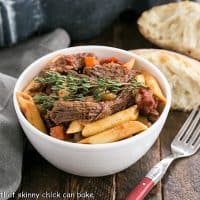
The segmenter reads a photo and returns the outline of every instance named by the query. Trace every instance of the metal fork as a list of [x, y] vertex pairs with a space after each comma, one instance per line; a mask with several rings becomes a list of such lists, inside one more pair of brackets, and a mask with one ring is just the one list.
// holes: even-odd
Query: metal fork
[[136, 187], [135, 189], [131, 191], [129, 195], [127, 196], [126, 200], [142, 200], [158, 182], [162, 179], [171, 163], [176, 159], [190, 156], [197, 152], [200, 147], [200, 114], [199, 107], [197, 107], [197, 108], [193, 110], [178, 133], [175, 137], [171, 144], [171, 155], [170, 155], [162, 160], [153, 167]]

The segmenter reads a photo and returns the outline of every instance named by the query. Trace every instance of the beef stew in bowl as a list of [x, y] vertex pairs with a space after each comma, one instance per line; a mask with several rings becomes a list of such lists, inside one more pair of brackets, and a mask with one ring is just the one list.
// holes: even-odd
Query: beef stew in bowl
[[55, 138], [66, 141], [85, 144], [94, 144], [115, 142], [132, 136], [145, 130], [158, 119], [166, 102], [165, 98], [157, 80], [149, 72], [138, 69], [133, 58], [127, 62], [123, 62], [116, 57], [112, 57], [98, 58], [94, 53], [78, 53], [67, 55], [61, 54], [56, 56], [47, 63], [39, 74], [27, 85], [23, 91], [17, 93], [17, 98], [22, 112], [29, 122], [41, 131]]

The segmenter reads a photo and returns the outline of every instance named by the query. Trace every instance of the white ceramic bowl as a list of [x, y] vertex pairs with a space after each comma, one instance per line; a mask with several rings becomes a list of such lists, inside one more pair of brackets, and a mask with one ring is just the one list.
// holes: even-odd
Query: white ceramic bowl
[[[152, 64], [138, 56], [121, 49], [103, 46], [80, 46], [68, 48], [51, 53], [37, 60], [33, 63], [22, 73], [17, 82], [14, 91], [14, 106], [20, 123], [28, 139], [39, 153], [52, 164], [63, 171], [82, 176], [102, 176], [115, 173], [125, 169], [134, 163], [146, 153], [157, 139], [165, 122], [170, 108], [171, 98], [171, 94], [169, 85], [163, 74]], [[78, 144], [62, 141], [49, 136], [39, 131], [28, 122], [20, 110], [16, 97], [16, 92], [22, 90], [41, 70], [44, 67], [45, 63], [59, 53], [70, 54], [81, 52], [90, 52], [94, 53], [99, 57], [106, 57], [115, 56], [123, 61], [127, 61], [131, 58], [136, 58], [136, 64], [139, 68], [147, 70], [155, 76], [159, 82], [167, 99], [166, 105], [159, 119], [149, 128], [145, 131], [133, 137], [112, 143], [104, 144], [97, 144], [93, 145], [89, 144]]]

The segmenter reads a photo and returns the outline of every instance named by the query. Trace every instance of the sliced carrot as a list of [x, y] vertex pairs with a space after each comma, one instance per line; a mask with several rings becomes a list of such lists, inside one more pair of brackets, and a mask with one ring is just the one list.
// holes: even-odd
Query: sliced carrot
[[89, 67], [87, 68], [92, 67], [97, 63], [95, 62], [97, 62], [95, 57], [93, 56], [87, 56], [85, 58], [84, 57], [85, 67]]
[[50, 128], [50, 135], [55, 138], [62, 140], [64, 140], [66, 137], [65, 138], [64, 127], [60, 125], [58, 126], [57, 126]]
[[103, 59], [99, 62], [101, 63], [99, 64], [110, 63], [112, 62], [121, 64], [119, 60], [115, 57], [111, 57]]

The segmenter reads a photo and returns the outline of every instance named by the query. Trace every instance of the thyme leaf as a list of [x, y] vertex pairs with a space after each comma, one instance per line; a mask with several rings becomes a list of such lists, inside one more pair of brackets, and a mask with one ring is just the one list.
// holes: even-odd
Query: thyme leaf
[[37, 104], [39, 104], [39, 109], [42, 111], [46, 111], [48, 109], [52, 108], [53, 105], [56, 100], [58, 100], [58, 96], [54, 94], [49, 95], [49, 96], [45, 94], [39, 94], [41, 95], [37, 95], [33, 97], [34, 102]]
[[[106, 92], [111, 92], [117, 94], [119, 91], [124, 90], [134, 90], [141, 87], [145, 87], [145, 85], [135, 79], [133, 79], [129, 82], [119, 82], [119, 81], [106, 78], [102, 78], [90, 79], [88, 77], [79, 75], [78, 77], [76, 74], [70, 73], [63, 75], [57, 72], [51, 71], [47, 71], [49, 72], [45, 72], [44, 76], [39, 76], [34, 79], [37, 83], [38, 82], [46, 84], [51, 84], [51, 89], [56, 92], [57, 91], [63, 89], [67, 89], [65, 90], [69, 91], [69, 95], [63, 98], [65, 100], [81, 100], [86, 96], [89, 94], [93, 96], [97, 101], [101, 101], [102, 95]], [[52, 101], [55, 100], [55, 97], [48, 97], [50, 102], [46, 103], [41, 103], [43, 108], [44, 107], [50, 107]]]

